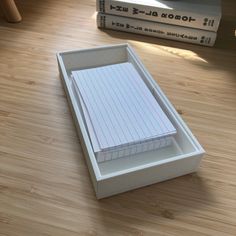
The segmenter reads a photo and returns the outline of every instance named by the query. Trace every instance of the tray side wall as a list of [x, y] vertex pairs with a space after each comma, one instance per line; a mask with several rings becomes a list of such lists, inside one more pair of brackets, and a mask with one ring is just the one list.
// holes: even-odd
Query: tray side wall
[[190, 157], [188, 157], [170, 162], [160, 165], [153, 166], [148, 168], [132, 172], [111, 178], [99, 181], [98, 184], [97, 198], [99, 199], [107, 197], [141, 187], [164, 181], [170, 179], [174, 178], [194, 172], [198, 169], [203, 154], [200, 154]]
[[80, 143], [82, 147], [83, 153], [85, 155], [85, 159], [89, 170], [91, 180], [96, 194], [97, 194], [97, 190], [98, 188], [96, 175], [95, 175], [93, 166], [91, 162], [90, 156], [86, 145], [82, 133], [79, 123], [79, 122], [77, 118], [76, 113], [71, 100], [70, 93], [67, 86], [65, 79], [66, 79], [64, 74], [62, 71], [60, 63], [58, 57], [58, 63], [60, 75], [63, 86], [66, 93], [67, 98], [68, 102], [73, 118], [75, 126], [76, 126], [77, 134], [79, 137]]
[[[63, 62], [67, 72], [71, 73], [71, 70], [76, 70], [81, 69], [92, 68], [100, 66], [119, 63], [126, 62], [127, 60], [127, 44], [121, 44], [119, 45], [115, 45], [106, 47], [106, 46], [101, 47], [97, 47], [96, 50], [91, 49], [85, 50], [87, 49], [76, 51], [75, 51], [60, 53], [61, 54], [63, 58]], [[80, 55], [78, 58], [78, 51]]]

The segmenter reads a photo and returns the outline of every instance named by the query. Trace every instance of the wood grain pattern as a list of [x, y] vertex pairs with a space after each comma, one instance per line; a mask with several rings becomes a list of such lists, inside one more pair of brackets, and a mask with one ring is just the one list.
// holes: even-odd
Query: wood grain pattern
[[[165, 236], [190, 235], [218, 235], [223, 236], [236, 235], [236, 83], [236, 45], [235, 30], [236, 4], [234, 0], [223, 1], [223, 16], [215, 49], [124, 33], [97, 30], [95, 22], [95, 0], [66, 0], [62, 1], [52, 0], [21, 0], [17, 1], [23, 16], [23, 21], [16, 25], [6, 23], [2, 17], [0, 21], [0, 236], [57, 235], [159, 235]], [[96, 201], [89, 175], [62, 86], [59, 77], [55, 54], [58, 51], [124, 42], [129, 42], [135, 49], [144, 63], [201, 143], [207, 152], [197, 173], [185, 176], [98, 201]]]

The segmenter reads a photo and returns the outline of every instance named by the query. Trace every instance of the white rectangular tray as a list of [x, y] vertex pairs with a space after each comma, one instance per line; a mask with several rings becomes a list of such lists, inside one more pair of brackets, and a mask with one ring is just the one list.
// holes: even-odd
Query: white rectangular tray
[[[131, 47], [127, 44], [121, 44], [74, 51], [62, 52], [57, 54], [58, 64], [61, 77], [73, 115], [78, 133], [92, 180], [97, 198], [99, 199], [140, 187], [148, 185], [186, 174], [196, 171], [204, 153], [203, 149], [174, 108], [156, 83], [146, 69]], [[97, 163], [83, 118], [72, 89], [71, 82], [71, 71], [76, 70], [114, 64], [124, 62], [131, 62], [134, 66], [170, 120], [177, 130], [177, 134], [172, 145], [162, 149], [144, 153], [138, 154], [131, 156], [101, 163]]]

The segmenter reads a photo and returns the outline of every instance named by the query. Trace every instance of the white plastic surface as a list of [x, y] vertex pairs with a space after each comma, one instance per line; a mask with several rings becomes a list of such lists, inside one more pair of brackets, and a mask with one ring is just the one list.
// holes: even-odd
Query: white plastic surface
[[[77, 129], [82, 145], [95, 190], [97, 198], [102, 198], [136, 188], [165, 180], [196, 171], [204, 152], [201, 146], [195, 138], [159, 87], [148, 72], [132, 49], [128, 44], [122, 44], [75, 51], [58, 53], [57, 56], [61, 78], [70, 104]], [[87, 68], [93, 68], [99, 66], [121, 63], [122, 62], [131, 62], [155, 97], [165, 113], [177, 130], [177, 134], [174, 141], [171, 146], [158, 150], [146, 153], [136, 154], [127, 158], [123, 158], [102, 163], [97, 163], [87, 131], [85, 127], [84, 121], [72, 89], [70, 76], [72, 71]]]

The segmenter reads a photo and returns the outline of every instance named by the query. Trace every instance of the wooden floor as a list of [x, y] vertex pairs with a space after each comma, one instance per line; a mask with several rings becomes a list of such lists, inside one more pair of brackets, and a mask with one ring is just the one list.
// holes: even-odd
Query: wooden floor
[[[204, 235], [221, 236], [236, 235], [236, 39], [235, 35], [236, 25], [236, 4], [234, 0], [223, 1], [223, 18], [215, 48], [210, 48], [123, 33], [97, 30], [95, 22], [95, 0], [19, 0], [16, 1], [24, 19], [21, 24], [8, 24], [0, 17], [0, 236], [77, 235], [159, 235], [164, 236], [187, 235], [195, 236]], [[203, 146], [207, 152], [197, 173], [195, 173], [98, 201], [95, 196], [72, 118], [59, 76], [55, 55], [58, 51], [124, 42], [129, 42], [135, 49], [144, 63]]]

